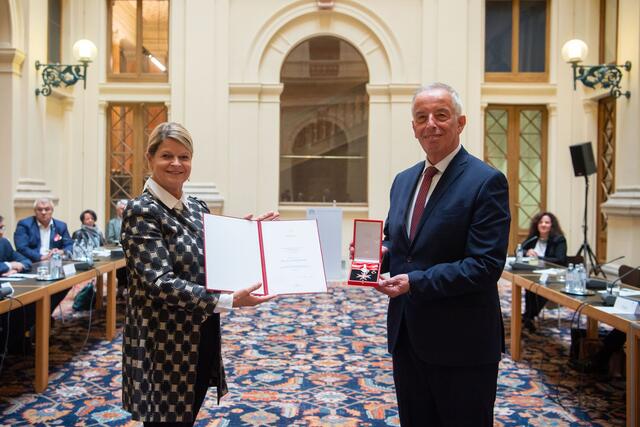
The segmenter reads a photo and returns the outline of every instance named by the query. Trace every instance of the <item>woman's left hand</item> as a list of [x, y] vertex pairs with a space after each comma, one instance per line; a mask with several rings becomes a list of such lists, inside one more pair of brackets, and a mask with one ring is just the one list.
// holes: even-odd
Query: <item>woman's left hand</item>
[[255, 218], [254, 219], [253, 214], [249, 214], [245, 216], [244, 215], [244, 219], [250, 220], [263, 221], [268, 221], [275, 220], [279, 218], [279, 212], [275, 211], [270, 211], [262, 214]]

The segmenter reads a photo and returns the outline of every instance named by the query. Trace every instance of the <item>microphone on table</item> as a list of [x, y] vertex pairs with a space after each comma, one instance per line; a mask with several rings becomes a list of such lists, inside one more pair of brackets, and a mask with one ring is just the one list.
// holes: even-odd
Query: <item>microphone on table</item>
[[11, 295], [14, 291], [14, 290], [10, 284], [5, 282], [0, 285], [0, 300], [2, 300]]
[[[609, 282], [606, 278], [604, 279], [595, 278], [596, 277], [587, 279], [586, 287], [587, 289], [606, 290]], [[626, 257], [623, 255], [608, 261], [592, 266], [592, 272], [600, 270], [602, 266], [606, 265]]]
[[528, 245], [530, 243], [538, 239], [538, 236], [534, 235], [532, 236], [521, 243], [522, 248], [524, 249], [524, 247]]
[[623, 274], [613, 281], [607, 284], [608, 292], [604, 294], [601, 294], [602, 299], [605, 306], [614, 306], [617, 296], [613, 294], [613, 288], [616, 283], [620, 281], [627, 276], [636, 271], [640, 269], [640, 265]]

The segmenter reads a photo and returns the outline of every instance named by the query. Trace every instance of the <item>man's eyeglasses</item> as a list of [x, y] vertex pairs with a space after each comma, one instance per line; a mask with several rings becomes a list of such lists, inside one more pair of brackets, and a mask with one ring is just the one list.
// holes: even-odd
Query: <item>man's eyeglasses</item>
[[5, 230], [6, 228], [6, 226], [4, 225], [0, 225], [0, 230]]

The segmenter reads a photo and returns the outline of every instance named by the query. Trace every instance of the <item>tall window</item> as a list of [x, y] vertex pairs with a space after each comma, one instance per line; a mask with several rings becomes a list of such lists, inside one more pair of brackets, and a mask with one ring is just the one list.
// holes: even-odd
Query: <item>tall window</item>
[[546, 190], [547, 112], [545, 106], [508, 106], [492, 105], [487, 108], [485, 114], [485, 161], [505, 174], [509, 182], [510, 194], [510, 209], [512, 216], [510, 235], [510, 250], [526, 237], [531, 219], [534, 215], [546, 208]]
[[280, 184], [280, 203], [367, 203], [367, 195], [368, 96], [366, 92], [366, 84], [369, 79], [366, 64], [356, 49], [348, 43], [335, 37], [323, 36], [305, 41], [292, 50], [283, 65], [281, 75], [284, 88], [281, 98]]
[[48, 26], [47, 30], [48, 36], [47, 57], [49, 63], [60, 63], [62, 54], [61, 51], [62, 23], [62, 0], [48, 0]]
[[600, 0], [600, 42], [599, 59], [600, 63], [604, 63], [608, 64], [617, 62], [617, 44], [618, 10], [618, 0]]
[[599, 262], [605, 262], [607, 257], [607, 249], [608, 217], [601, 207], [608, 200], [610, 195], [615, 191], [615, 177], [616, 173], [615, 164], [616, 142], [616, 99], [612, 96], [598, 100], [598, 142], [596, 186], [596, 207], [597, 211], [596, 228], [596, 256]]
[[549, 0], [486, 0], [485, 19], [485, 81], [548, 81], [549, 9]]
[[109, 43], [110, 59], [108, 73], [109, 80], [167, 81], [168, 69], [169, 0], [109, 0], [109, 26], [110, 30]]
[[109, 217], [115, 216], [115, 207], [118, 200], [136, 198], [142, 191], [144, 183], [149, 174], [144, 156], [149, 135], [155, 126], [162, 122], [167, 121], [167, 110], [165, 104], [110, 104], [108, 108], [107, 165], [107, 210]]

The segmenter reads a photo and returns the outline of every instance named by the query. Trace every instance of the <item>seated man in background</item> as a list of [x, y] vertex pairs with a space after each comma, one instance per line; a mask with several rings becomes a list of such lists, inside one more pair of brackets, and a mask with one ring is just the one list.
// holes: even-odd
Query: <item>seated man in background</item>
[[[14, 235], [14, 243], [18, 252], [34, 262], [48, 261], [54, 253], [71, 256], [73, 249], [73, 241], [70, 236], [66, 224], [62, 221], [53, 218], [54, 207], [50, 198], [40, 198], [34, 202], [34, 216], [24, 218], [18, 222]], [[34, 337], [35, 313], [35, 304], [30, 304], [24, 307], [25, 313], [25, 321], [24, 330], [32, 341]], [[51, 313], [67, 295], [70, 289], [65, 289], [50, 296]]]
[[71, 255], [73, 247], [73, 241], [70, 236], [66, 224], [59, 220], [53, 218], [54, 207], [52, 201], [48, 198], [42, 198], [35, 201], [34, 206], [34, 211], [35, 215], [21, 220], [18, 222], [14, 236], [14, 243], [18, 252], [35, 262], [48, 260], [55, 253], [66, 254]]
[[116, 216], [111, 219], [110, 220], [107, 227], [107, 232], [106, 239], [108, 243], [120, 245], [120, 233], [122, 222], [123, 213], [127, 203], [127, 201], [123, 199], [118, 201], [116, 205]]
[[[8, 351], [12, 353], [17, 353], [22, 350], [24, 331], [24, 326], [22, 313], [20, 308], [16, 308], [11, 314], [5, 313], [0, 316], [0, 353], [4, 353], [4, 345], [7, 344]], [[32, 264], [30, 260], [14, 250], [9, 240], [3, 237], [5, 229], [4, 218], [0, 215], [0, 276], [7, 276], [12, 274], [29, 270]], [[6, 329], [10, 329], [9, 333]]]

